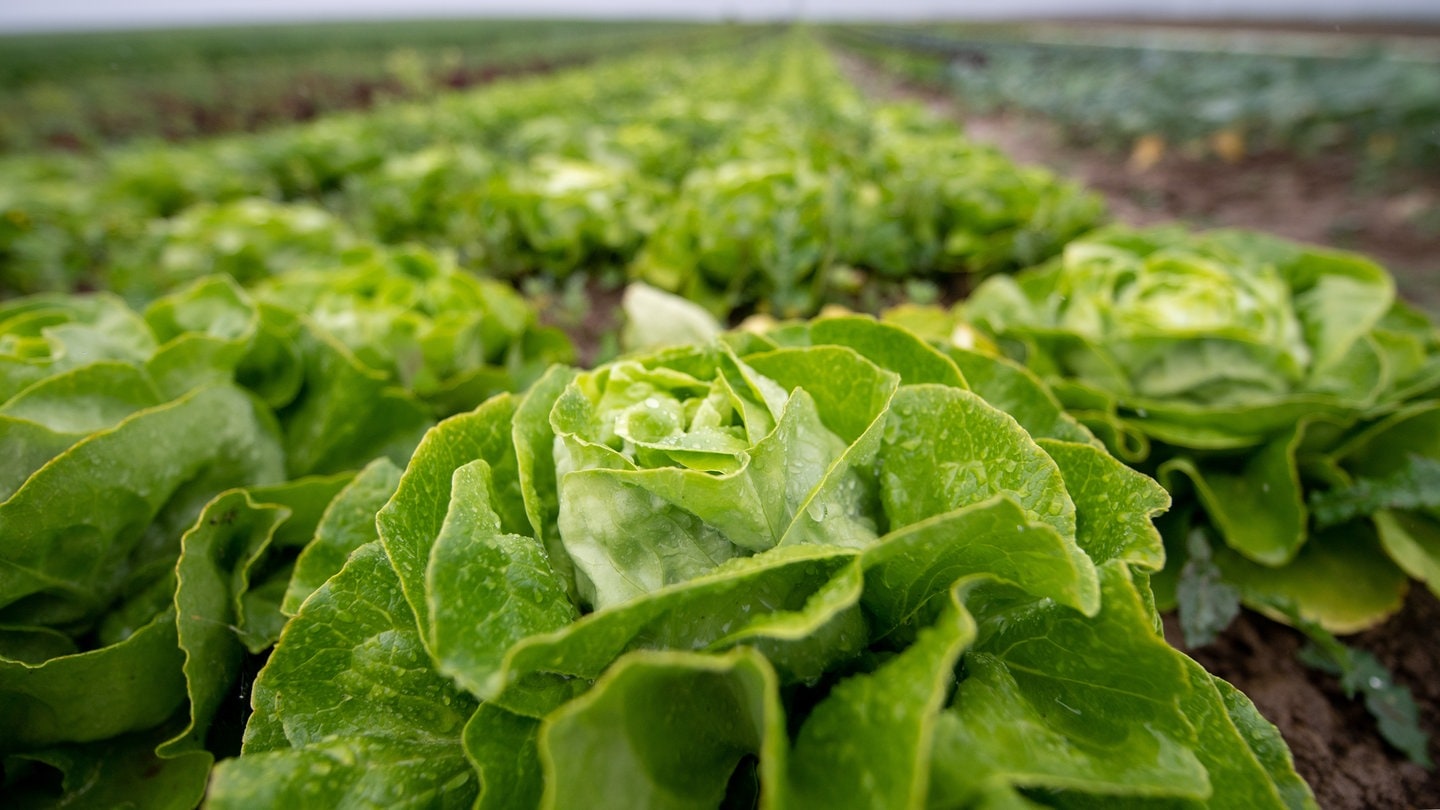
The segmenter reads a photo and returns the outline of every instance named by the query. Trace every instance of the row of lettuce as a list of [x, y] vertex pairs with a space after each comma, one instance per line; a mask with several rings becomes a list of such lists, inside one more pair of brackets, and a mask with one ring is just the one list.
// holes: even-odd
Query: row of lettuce
[[[736, 47], [697, 48], [691, 59], [645, 55], [581, 71], [516, 81], [430, 103], [325, 119], [306, 126], [176, 147], [132, 147], [89, 158], [32, 156], [0, 163], [0, 291], [106, 288], [139, 302], [209, 270], [228, 272], [245, 282], [288, 267], [333, 261], [346, 245], [417, 243], [454, 252], [462, 266], [493, 276], [561, 278], [612, 270], [700, 301], [717, 313], [758, 306], [788, 315], [812, 313], [828, 300], [855, 300], [872, 276], [897, 287], [903, 280], [1019, 268], [1052, 256], [1064, 242], [1096, 224], [1103, 213], [1098, 199], [1040, 170], [1018, 167], [995, 151], [959, 141], [957, 129], [909, 108], [870, 109], [811, 38], [741, 39]], [[735, 46], [736, 32], [716, 41]]]
[[445, 90], [485, 83], [504, 76], [559, 67], [642, 48], [680, 46], [712, 35], [707, 26], [674, 21], [484, 20], [428, 20], [223, 27], [216, 28], [0, 34], [0, 153], [61, 149], [86, 151], [141, 138], [176, 140], [264, 128], [400, 99], [422, 98]]
[[301, 595], [290, 592], [309, 570], [295, 559], [324, 556], [311, 542], [324, 521], [366, 522], [364, 516], [326, 511], [333, 498], [354, 484], [361, 469], [397, 469], [436, 420], [533, 381], [550, 365], [571, 359], [565, 336], [536, 326], [533, 312], [508, 285], [477, 279], [421, 251], [411, 249], [338, 271], [287, 274], [245, 291], [226, 275], [204, 278], [137, 311], [112, 294], [30, 296], [0, 304], [0, 438], [6, 450], [0, 481], [0, 527], [5, 572], [0, 587], [0, 701], [6, 721], [3, 763], [6, 796], [39, 804], [76, 801], [95, 806], [185, 807], [197, 805], [214, 755], [235, 745], [206, 732], [217, 711], [237, 717], [239, 675], [248, 655], [269, 649]]
[[[1395, 610], [1411, 577], [1437, 588], [1440, 341], [1432, 324], [1397, 301], [1388, 275], [1365, 260], [1248, 235], [1113, 230], [1074, 240], [1047, 264], [986, 282], [962, 308], [794, 321], [631, 354], [588, 371], [568, 367], [572, 350], [506, 285], [469, 274], [458, 257], [414, 244], [391, 248], [338, 218], [352, 181], [342, 172], [306, 204], [244, 199], [190, 202], [145, 226], [164, 275], [130, 272], [126, 295], [49, 293], [0, 303], [0, 426], [8, 452], [0, 482], [0, 697], [4, 788], [18, 802], [172, 807], [209, 806], [1082, 806], [1127, 801], [1215, 807], [1313, 807], [1282, 740], [1245, 697], [1164, 643], [1157, 609], [1178, 601], [1196, 632], [1212, 631], [1238, 600], [1322, 632], [1368, 627]], [[705, 97], [646, 100], [614, 128], [568, 129], [562, 105], [537, 123], [522, 115], [537, 84], [486, 98], [514, 116], [507, 137], [639, 144], [680, 183], [784, 162], [796, 143], [807, 144], [806, 173], [856, 160], [838, 153], [867, 111], [803, 42], [773, 52], [775, 64], [714, 56], [728, 83], [775, 108]], [[898, 216], [819, 233], [801, 204], [762, 208], [790, 185], [758, 171], [751, 193], [690, 214], [695, 240], [717, 242], [714, 270], [745, 268], [762, 242], [781, 254], [916, 223]], [[598, 257], [568, 211], [615, 215], [633, 203], [576, 183], [607, 165], [591, 152], [563, 152], [556, 187], [583, 189], [580, 209], [552, 204], [534, 227], [562, 229], [552, 273], [578, 272]], [[926, 192], [985, 179], [950, 175], [944, 128], [905, 112], [877, 111], [866, 137], [897, 150]], [[750, 267], [725, 286], [694, 274], [668, 286], [723, 312], [763, 283], [777, 310], [804, 309], [786, 286]], [[570, 104], [623, 105], [625, 70], [656, 70], [648, 60], [545, 81]], [[225, 180], [183, 149], [170, 156], [176, 183]], [[426, 217], [469, 216], [436, 170]], [[694, 168], [667, 126], [719, 133]], [[1427, 753], [1400, 709], [1393, 739], [1418, 761]], [[871, 180], [875, 206], [892, 205], [901, 173]], [[450, 126], [443, 107], [408, 110], [415, 128]], [[662, 303], [648, 303], [632, 334], [666, 320]], [[360, 118], [331, 122], [334, 148], [371, 148], [339, 137]], [[1003, 231], [980, 237], [967, 251], [1007, 250]], [[462, 148], [450, 143], [404, 159], [421, 165]], [[650, 280], [667, 280], [649, 245], [639, 249]], [[256, 229], [206, 228], [248, 211]]]
[[[1160, 485], [1123, 465], [1024, 368], [983, 352], [933, 346], [905, 329], [863, 317], [828, 318], [627, 356], [587, 372], [553, 364], [521, 394], [501, 393], [432, 426], [456, 380], [506, 375], [519, 388], [548, 343], [506, 291], [409, 255], [381, 269], [279, 278], [247, 292], [225, 277], [203, 279], [136, 312], [109, 295], [28, 297], [0, 309], [9, 390], [0, 423], [24, 458], [9, 462], [0, 519], [6, 564], [0, 688], [8, 721], [4, 782], [13, 800], [178, 807], [207, 806], [714, 806], [725, 800], [773, 807], [866, 806], [1084, 804], [1130, 796], [1223, 806], [1312, 807], [1277, 733], [1240, 694], [1164, 642], [1149, 584], [1165, 553], [1152, 519], [1170, 500]], [[465, 370], [420, 362], [438, 344], [491, 347]], [[236, 701], [252, 703], [240, 757], [213, 762], [233, 744]], [[275, 645], [249, 696], [234, 694], [246, 665]], [[348, 319], [302, 313], [316, 300], [344, 302]]]
[[1064, 408], [1097, 435], [1116, 456], [1163, 483], [1175, 501], [1160, 523], [1166, 546], [1166, 570], [1152, 582], [1161, 607], [1176, 608], [1186, 637], [1194, 646], [1208, 643], [1235, 618], [1242, 604], [1302, 629], [1313, 641], [1311, 664], [1340, 671], [1345, 690], [1362, 695], [1384, 738], [1414, 761], [1427, 765], [1433, 759], [1412, 698], [1372, 656], [1340, 645], [1333, 637], [1375, 627], [1400, 610], [1414, 582], [1440, 596], [1440, 332], [1428, 317], [1396, 299], [1393, 281], [1384, 269], [1358, 255], [1307, 247], [1246, 231], [1195, 234], [1173, 227], [1140, 231], [1111, 228], [1070, 243], [1061, 257], [1017, 275], [991, 278], [953, 310], [910, 308], [894, 316], [939, 341], [980, 342], [1024, 364], [1046, 382]]
[[1440, 72], [1435, 51], [1407, 54], [1398, 42], [1356, 44], [1338, 54], [1309, 43], [1307, 50], [1296, 49], [1275, 32], [1216, 47], [1172, 32], [1130, 33], [1122, 39], [1054, 31], [1031, 38], [1020, 32], [870, 27], [838, 30], [838, 40], [917, 80], [946, 88], [969, 113], [1016, 111], [1039, 114], [1076, 141], [1124, 150], [1145, 139], [1235, 160], [1247, 153], [1271, 151], [1305, 154], [1330, 151], [1351, 153], [1384, 170], [1432, 167], [1440, 156]]
[[[701, 806], [758, 800], [766, 806], [957, 805], [1067, 806], [1131, 796], [1223, 806], [1311, 806], [1278, 736], [1243, 697], [1164, 643], [1156, 610], [1219, 577], [1255, 608], [1343, 632], [1371, 625], [1395, 609], [1410, 575], [1434, 587], [1437, 337], [1434, 326], [1395, 301], [1386, 275], [1368, 262], [1247, 234], [1162, 231], [1093, 234], [1048, 265], [985, 283], [958, 314], [931, 308], [793, 322], [630, 355], [587, 372], [567, 367], [564, 338], [540, 328], [516, 294], [412, 248], [344, 270], [287, 273], [245, 290], [224, 275], [200, 280], [137, 311], [109, 294], [31, 296], [0, 307], [7, 462], [0, 514], [6, 566], [0, 686], [13, 727], [4, 751], [6, 790], [27, 800], [194, 806], [209, 787], [209, 805]], [[239, 702], [253, 703], [240, 758], [213, 762], [234, 749]], [[275, 645], [249, 696], [242, 670]]]

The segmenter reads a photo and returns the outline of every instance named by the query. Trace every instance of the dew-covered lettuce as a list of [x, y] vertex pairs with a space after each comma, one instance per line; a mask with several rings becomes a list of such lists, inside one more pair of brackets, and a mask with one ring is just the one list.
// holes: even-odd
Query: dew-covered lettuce
[[191, 206], [173, 217], [150, 219], [133, 243], [116, 239], [116, 257], [105, 278], [107, 288], [133, 301], [145, 302], [205, 275], [224, 274], [247, 286], [290, 270], [331, 268], [343, 264], [348, 251], [364, 254], [370, 250], [350, 227], [325, 210], [312, 204], [275, 202], [261, 198], [246, 198], [217, 205], [206, 203]]
[[1278, 735], [1243, 697], [1164, 643], [1147, 582], [1164, 556], [1152, 519], [1169, 501], [1161, 487], [1113, 458], [1021, 369], [971, 352], [954, 361], [903, 329], [852, 316], [785, 326], [764, 336], [733, 332], [712, 343], [628, 356], [585, 373], [556, 366], [523, 396], [501, 395], [441, 423], [426, 436], [376, 520], [379, 538], [331, 545], [306, 580], [335, 571], [304, 600], [257, 680], [242, 755], [218, 765], [207, 799], [211, 808], [284, 806], [539, 807], [1021, 807], [1151, 801], [1189, 806], [1313, 807]]
[[1070, 244], [1061, 258], [1011, 278], [991, 278], [964, 306], [969, 320], [1047, 380], [1067, 407], [1121, 455], [1158, 476], [1179, 498], [1166, 529], [1174, 575], [1192, 550], [1201, 555], [1192, 575], [1215, 565], [1252, 605], [1277, 615], [1297, 614], [1339, 633], [1362, 629], [1398, 609], [1410, 575], [1440, 592], [1440, 552], [1433, 511], [1440, 498], [1432, 479], [1425, 495], [1393, 503], [1381, 497], [1311, 514], [1310, 503], [1359, 486], [1373, 489], [1389, 475], [1391, 488], [1425, 489], [1423, 470], [1440, 460], [1427, 420], [1440, 382], [1440, 340], [1433, 324], [1395, 299], [1393, 281], [1383, 269], [1358, 255], [1313, 248], [1238, 230], [1193, 234], [1174, 228], [1143, 231], [1113, 230]]
[[423, 400], [439, 418], [471, 407], [496, 393], [524, 389], [552, 363], [571, 362], [574, 352], [567, 338], [556, 329], [539, 326], [534, 308], [506, 284], [480, 278], [459, 269], [451, 257], [416, 248], [390, 250], [351, 260], [344, 267], [290, 272], [257, 284], [252, 295], [267, 304], [305, 313], [307, 319], [350, 351], [361, 364], [382, 374], [384, 379]]
[[[202, 279], [137, 311], [112, 294], [35, 296], [0, 304], [0, 594], [0, 765], [4, 794], [19, 805], [194, 807], [201, 799], [215, 753], [234, 745], [243, 716], [235, 688], [250, 655], [269, 649], [306, 591], [330, 576], [356, 539], [375, 538], [374, 514], [394, 489], [400, 470], [448, 397], [481, 386], [486, 394], [514, 386], [514, 373], [548, 357], [527, 354], [532, 339], [553, 350], [533, 329], [533, 313], [521, 303], [445, 276], [432, 261], [403, 276], [394, 268], [362, 274], [369, 290], [392, 294], [368, 308], [352, 302], [352, 311], [367, 327], [348, 332], [325, 320], [320, 301], [302, 299], [298, 277], [288, 303], [316, 307], [316, 318], [281, 301], [262, 303], [225, 276]], [[445, 367], [397, 351], [399, 334], [445, 346]], [[330, 293], [361, 297], [356, 277], [339, 272]], [[434, 298], [402, 294], [419, 288], [447, 292]]]
[[955, 131], [901, 108], [866, 114], [864, 125], [847, 120], [843, 126], [861, 130], [852, 153], [835, 149], [833, 133], [812, 121], [810, 132], [787, 123], [717, 150], [720, 156], [688, 173], [630, 268], [631, 277], [689, 298], [720, 314], [756, 305], [783, 318], [813, 313], [824, 304], [862, 295], [854, 279], [873, 276], [871, 295], [897, 280], [940, 277], [947, 273], [985, 274], [1024, 267], [1055, 255], [1064, 242], [1095, 226], [1104, 215], [1100, 199], [1039, 169], [1018, 166], [996, 151], [966, 143]]

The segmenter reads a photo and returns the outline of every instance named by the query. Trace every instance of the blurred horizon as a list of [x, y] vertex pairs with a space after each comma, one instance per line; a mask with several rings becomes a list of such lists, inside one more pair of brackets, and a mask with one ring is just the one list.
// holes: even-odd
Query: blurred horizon
[[366, 22], [408, 19], [478, 18], [665, 19], [698, 21], [755, 21], [811, 20], [817, 22], [850, 20], [911, 22], [925, 20], [1100, 19], [1276, 21], [1309, 23], [1412, 22], [1440, 23], [1440, 3], [1423, 0], [1308, 0], [1086, 0], [1080, 3], [1057, 0], [1013, 0], [1000, 6], [978, 0], [727, 0], [688, 3], [681, 0], [614, 0], [601, 4], [570, 0], [419, 0], [402, 4], [391, 0], [223, 0], [202, 4], [184, 0], [131, 0], [121, 5], [105, 0], [13, 0], [0, 6], [0, 33], [14, 33], [277, 24], [312, 22]]

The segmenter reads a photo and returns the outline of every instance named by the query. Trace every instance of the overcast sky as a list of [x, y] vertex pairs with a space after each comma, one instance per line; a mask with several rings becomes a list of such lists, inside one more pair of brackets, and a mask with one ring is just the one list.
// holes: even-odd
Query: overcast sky
[[1006, 17], [1047, 15], [1124, 14], [1195, 16], [1261, 16], [1310, 19], [1423, 18], [1440, 21], [1440, 0], [1121, 0], [940, 0], [603, 0], [597, 3], [580, 0], [0, 0], [0, 31], [178, 25], [318, 19], [364, 19], [425, 16], [567, 16], [578, 17], [771, 18], [776, 17], [897, 19]]

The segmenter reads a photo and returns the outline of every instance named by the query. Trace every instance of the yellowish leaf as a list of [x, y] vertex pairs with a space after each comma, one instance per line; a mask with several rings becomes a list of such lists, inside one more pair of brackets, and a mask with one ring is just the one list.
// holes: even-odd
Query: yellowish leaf
[[1247, 151], [1243, 134], [1235, 128], [1228, 128], [1214, 132], [1209, 139], [1212, 150], [1225, 161], [1232, 164], [1240, 162], [1244, 157]]
[[1168, 145], [1160, 135], [1148, 134], [1137, 139], [1133, 146], [1129, 160], [1129, 166], [1134, 171], [1145, 171], [1157, 164], [1163, 158]]

